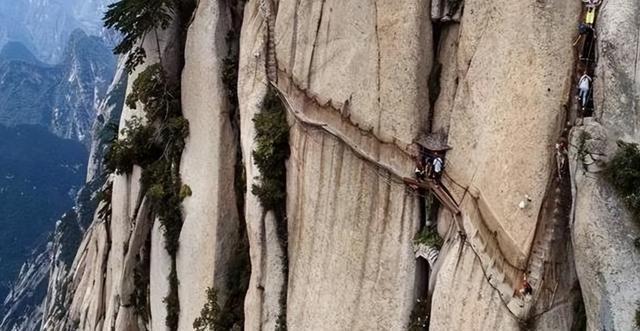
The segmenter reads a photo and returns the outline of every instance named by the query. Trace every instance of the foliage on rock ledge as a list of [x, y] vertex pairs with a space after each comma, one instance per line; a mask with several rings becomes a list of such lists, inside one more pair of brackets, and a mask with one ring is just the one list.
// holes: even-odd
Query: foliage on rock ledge
[[[286, 280], [288, 276], [288, 258], [287, 254], [288, 240], [288, 235], [286, 215], [286, 161], [290, 154], [289, 141], [288, 143], [289, 131], [285, 108], [273, 88], [269, 88], [263, 102], [261, 111], [256, 114], [253, 120], [256, 131], [256, 148], [253, 152], [253, 159], [260, 172], [258, 179], [259, 184], [252, 185], [252, 193], [257, 196], [265, 211], [273, 211], [276, 218], [276, 229], [283, 253], [282, 260], [283, 271]], [[279, 302], [281, 311], [277, 321], [276, 330], [281, 331], [286, 331], [286, 287], [281, 292]]]
[[613, 187], [632, 213], [636, 222], [640, 223], [640, 150], [637, 144], [630, 143], [626, 143], [622, 141], [618, 141], [618, 150], [608, 164], [604, 173], [606, 178]]
[[443, 244], [443, 240], [438, 233], [435, 226], [427, 226], [420, 232], [415, 235], [414, 242], [417, 244], [422, 244], [428, 246], [434, 247], [440, 250]]
[[250, 277], [249, 260], [248, 255], [241, 254], [246, 251], [249, 247], [237, 247], [235, 257], [229, 264], [224, 286], [227, 291], [224, 300], [218, 298], [218, 290], [213, 288], [207, 288], [206, 293], [207, 300], [201, 311], [200, 317], [196, 318], [193, 324], [194, 330], [241, 330], [244, 323], [244, 300]]
[[108, 171], [121, 174], [130, 172], [135, 164], [143, 168], [141, 180], [142, 188], [146, 191], [152, 210], [160, 220], [164, 230], [166, 250], [173, 256], [177, 253], [178, 238], [182, 223], [182, 218], [180, 205], [185, 196], [189, 195], [190, 190], [181, 183], [178, 170], [180, 158], [185, 145], [185, 140], [188, 135], [188, 123], [181, 113], [179, 85], [169, 83], [163, 69], [158, 63], [150, 66], [141, 73], [133, 84], [132, 92], [127, 97], [127, 105], [134, 110], [138, 104], [144, 105], [145, 119], [135, 117], [128, 121], [122, 131], [122, 138], [113, 142], [105, 157], [105, 166]]
[[263, 101], [262, 110], [256, 114], [253, 120], [256, 131], [256, 148], [253, 152], [253, 158], [261, 174], [259, 178], [259, 184], [254, 184], [251, 192], [258, 197], [265, 210], [271, 210], [283, 217], [286, 201], [286, 169], [285, 162], [289, 156], [290, 151], [288, 141], [289, 128], [286, 119], [286, 114], [283, 106], [276, 93], [270, 87]]
[[207, 288], [206, 293], [207, 299], [204, 306], [201, 311], [201, 315], [194, 321], [193, 326], [194, 330], [199, 331], [215, 330], [221, 328], [220, 317], [221, 308], [218, 303], [217, 292], [214, 288]]
[[138, 0], [121, 0], [109, 5], [103, 19], [105, 27], [109, 29], [113, 29], [119, 32], [122, 38], [114, 49], [114, 53], [119, 54], [127, 54], [126, 67], [130, 74], [135, 67], [144, 62], [146, 55], [145, 50], [140, 46], [147, 36], [151, 33], [156, 32], [158, 28], [165, 29], [169, 26], [173, 14], [176, 10], [179, 1], [175, 0], [158, 0], [154, 1]]
[[114, 141], [105, 156], [105, 167], [107, 171], [121, 174], [130, 172], [135, 164], [142, 167], [141, 186], [147, 197], [151, 210], [162, 226], [164, 237], [165, 248], [173, 259], [172, 270], [169, 276], [170, 291], [165, 300], [167, 307], [167, 326], [174, 331], [177, 327], [179, 312], [179, 301], [177, 297], [177, 275], [175, 271], [175, 257], [178, 249], [180, 232], [182, 227], [181, 201], [191, 193], [190, 187], [182, 184], [179, 174], [179, 165], [186, 138], [189, 133], [187, 120], [183, 117], [180, 102], [180, 85], [170, 82], [160, 64], [154, 64], [142, 71], [134, 82], [131, 94], [127, 95], [127, 105], [134, 110], [139, 105], [143, 106], [145, 118], [133, 117], [122, 130], [122, 138]]

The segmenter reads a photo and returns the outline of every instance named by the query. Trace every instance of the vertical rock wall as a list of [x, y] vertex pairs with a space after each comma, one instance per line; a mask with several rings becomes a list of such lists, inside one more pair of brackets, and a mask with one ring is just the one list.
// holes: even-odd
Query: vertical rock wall
[[[133, 330], [137, 327], [137, 317], [130, 312], [134, 309], [130, 302], [131, 293], [133, 279], [132, 274], [124, 274], [124, 270], [131, 270], [132, 265], [137, 263], [136, 258], [137, 252], [129, 251], [133, 233], [141, 233], [141, 228], [150, 230], [149, 223], [154, 221], [147, 216], [140, 217], [139, 211], [143, 200], [140, 183], [141, 168], [134, 166], [133, 172], [115, 176], [113, 180], [112, 209], [112, 216], [110, 226], [111, 243], [106, 270], [106, 286], [104, 294], [105, 308], [105, 318], [104, 327], [109, 328], [127, 327]], [[135, 72], [129, 77], [127, 95], [131, 92], [132, 85], [139, 72], [162, 59], [162, 64], [170, 79], [179, 79], [180, 59], [182, 53], [180, 41], [178, 37], [180, 22], [175, 18], [166, 30], [158, 31], [157, 38], [155, 33], [145, 40], [144, 47], [148, 56], [145, 63], [137, 67]], [[144, 118], [144, 113], [140, 105], [135, 110], [125, 106], [122, 113], [119, 129], [125, 128], [126, 122], [135, 116]], [[158, 274], [153, 277], [158, 281], [167, 281], [167, 275]], [[152, 246], [151, 251], [160, 249], [164, 250], [164, 246]], [[153, 311], [161, 308], [152, 306], [152, 317]], [[142, 234], [145, 238], [149, 235], [148, 231]], [[122, 312], [125, 317], [119, 317]]]
[[270, 330], [275, 328], [277, 318], [282, 313], [279, 301], [284, 286], [283, 254], [275, 229], [275, 218], [273, 213], [265, 213], [257, 197], [251, 192], [251, 188], [256, 182], [259, 171], [254, 163], [252, 153], [255, 148], [255, 128], [252, 120], [256, 113], [260, 111], [263, 99], [266, 94], [268, 85], [266, 76], [267, 40], [267, 26], [263, 16], [260, 12], [260, 0], [246, 3], [240, 43], [240, 53], [238, 93], [240, 106], [240, 121], [242, 152], [244, 158], [245, 174], [247, 182], [247, 190], [245, 204], [245, 216], [250, 249], [251, 273], [249, 286], [245, 299], [245, 330]]
[[[183, 201], [184, 222], [176, 261], [181, 311], [179, 330], [189, 330], [204, 304], [207, 287], [217, 288], [221, 304], [228, 295], [226, 281], [239, 239], [240, 217], [234, 188], [237, 147], [242, 149], [247, 188], [244, 215], [250, 248], [251, 278], [245, 301], [245, 330], [272, 330], [285, 312], [289, 330], [405, 330], [419, 288], [423, 288], [412, 250], [412, 240], [421, 223], [419, 197], [391, 172], [375, 167], [375, 163], [392, 164], [400, 174], [411, 174], [414, 164], [398, 150], [427, 130], [446, 133], [452, 150], [448, 153], [445, 183], [461, 206], [463, 222], [471, 236], [475, 228], [486, 227], [507, 262], [524, 271], [539, 226], [548, 223], [545, 201], [554, 172], [554, 144], [561, 133], [568, 95], [572, 95], [573, 43], [580, 1], [465, 1], [461, 22], [441, 22], [432, 28], [429, 0], [373, 1], [250, 0], [245, 8], [241, 38], [238, 88], [241, 146], [234, 140], [230, 101], [222, 78], [229, 45], [225, 39], [232, 23], [227, 2], [201, 0], [187, 34], [184, 71], [179, 73], [182, 52], [177, 22], [158, 35], [164, 65], [172, 78], [181, 79], [183, 112], [191, 127], [181, 162], [181, 178], [193, 193]], [[600, 62], [596, 84], [596, 116], [574, 131], [572, 158], [578, 160], [581, 131], [591, 133], [585, 145], [597, 160], [591, 168], [572, 162], [575, 218], [573, 232], [577, 272], [581, 282], [590, 329], [630, 329], [636, 307], [640, 256], [632, 245], [638, 231], [608, 185], [590, 174], [599, 171], [618, 138], [638, 142], [638, 54], [627, 49], [640, 41], [640, 5], [620, 0], [608, 0], [598, 16]], [[88, 230], [75, 261], [69, 285], [73, 293], [68, 322], [85, 330], [164, 330], [171, 260], [164, 247], [163, 228], [149, 216], [139, 183], [141, 169], [136, 167], [131, 174], [114, 176], [112, 220], [95, 222]], [[517, 330], [522, 323], [487, 279], [485, 267], [468, 241], [463, 241], [449, 212], [440, 212], [438, 228], [447, 240], [437, 262], [430, 325], [433, 330]], [[287, 165], [288, 252], [282, 252], [274, 214], [265, 212], [251, 189], [259, 173], [251, 157], [255, 146], [254, 118], [268, 89], [267, 64], [274, 65], [282, 95], [294, 112], [310, 117], [333, 120], [327, 126], [367, 137], [350, 141], [373, 154], [366, 161], [349, 142], [307, 125], [289, 113], [291, 155]], [[136, 286], [133, 275], [138, 256], [150, 241], [150, 322], [140, 321], [131, 302]], [[566, 330], [572, 325], [571, 297], [552, 297], [552, 308], [534, 319], [538, 330]], [[146, 43], [149, 64], [157, 62], [155, 40]], [[125, 108], [120, 125], [143, 111]], [[573, 279], [573, 267], [565, 264], [566, 279]], [[524, 208], [517, 207], [526, 194], [532, 201]], [[53, 321], [44, 328], [64, 329]], [[280, 302], [284, 289], [288, 306]], [[275, 54], [275, 61], [267, 61], [268, 54]], [[572, 249], [557, 244], [553, 249]]]
[[633, 241], [640, 236], [640, 230], [625, 206], [602, 176], [601, 172], [606, 163], [616, 150], [615, 142], [620, 139], [627, 142], [640, 143], [640, 69], [638, 65], [640, 36], [640, 3], [616, 0], [610, 0], [601, 5], [596, 22], [598, 37], [598, 64], [594, 81], [595, 94], [594, 98], [595, 112], [593, 118], [585, 119], [584, 124], [572, 131], [571, 157], [574, 180], [574, 205], [573, 242], [576, 249], [575, 263], [584, 299], [589, 330], [630, 330], [635, 328], [635, 318], [640, 298], [640, 254]]
[[288, 169], [288, 200], [290, 271], [288, 291], [288, 327], [292, 329], [309, 330], [324, 328], [335, 330], [398, 330], [406, 327], [413, 302], [414, 274], [415, 263], [412, 249], [412, 240], [417, 230], [419, 220], [417, 199], [406, 191], [403, 184], [392, 182], [386, 175], [357, 157], [339, 142], [320, 132], [293, 126], [291, 137], [292, 154]]
[[150, 330], [170, 331], [166, 324], [167, 311], [164, 299], [170, 291], [168, 277], [169, 273], [170, 275], [172, 259], [164, 247], [164, 237], [160, 223], [157, 220], [153, 225], [151, 236], [150, 269], [150, 288], [149, 299], [151, 314]]
[[[413, 304], [415, 268], [411, 242], [419, 224], [418, 199], [392, 176], [360, 158], [344, 143], [320, 131], [303, 126], [292, 117], [290, 136], [291, 155], [287, 169], [287, 210], [289, 234], [289, 273], [287, 320], [289, 329], [304, 330], [323, 328], [336, 330], [401, 329], [406, 327]], [[343, 109], [327, 107], [317, 112], [348, 112], [350, 124], [371, 132], [378, 140], [377, 144], [394, 139], [398, 144], [410, 143], [423, 127], [429, 110], [427, 80], [431, 64], [431, 27], [427, 1], [380, 1], [365, 3], [326, 0], [322, 1], [279, 1], [274, 34], [279, 77], [288, 81], [291, 89], [285, 97], [291, 99], [296, 111], [305, 113], [309, 104], [297, 99], [302, 91], [316, 100], [331, 101], [330, 105], [341, 104]], [[383, 163], [392, 163], [391, 157], [373, 145], [373, 150], [380, 150], [373, 157]], [[399, 171], [411, 173], [413, 162], [404, 162]]]
[[[573, 63], [572, 45], [580, 8], [579, 1], [561, 2], [554, 1], [524, 2], [502, 1], [492, 2], [466, 1], [460, 26], [457, 47], [449, 40], [456, 30], [448, 27], [442, 35], [439, 63], [443, 64], [441, 80], [441, 97], [436, 103], [433, 130], [449, 131], [448, 144], [453, 147], [447, 154], [446, 184], [461, 205], [464, 217], [474, 228], [487, 227], [507, 262], [524, 271], [536, 230], [540, 222], [548, 222], [544, 215], [543, 202], [549, 182], [553, 177], [553, 145], [560, 135], [567, 97], [570, 92]], [[453, 330], [518, 329], [518, 321], [486, 278], [486, 271], [467, 242], [461, 247], [460, 238], [456, 237], [458, 247], [439, 257], [444, 260], [433, 294], [431, 328]], [[567, 321], [560, 318], [550, 326], [561, 330], [572, 320]], [[532, 202], [524, 210], [517, 207], [527, 194]], [[443, 213], [438, 222], [450, 222], [450, 215]], [[481, 199], [485, 210], [479, 211], [477, 198]], [[474, 233], [467, 230], [468, 237]]]
[[[462, 188], [452, 185], [459, 200], [464, 196], [464, 187], [474, 186], [480, 191], [499, 220], [499, 240], [504, 243], [511, 242], [514, 249], [513, 255], [526, 256], [536, 228], [538, 214], [551, 172], [554, 142], [559, 137], [567, 95], [572, 87], [570, 79], [573, 66], [572, 44], [580, 6], [579, 2], [519, 3], [508, 1], [494, 2], [492, 7], [477, 1], [467, 1], [462, 19], [457, 64], [459, 81], [450, 120], [449, 143], [453, 148], [447, 155], [448, 173]], [[526, 193], [532, 198], [531, 208], [519, 210], [517, 206]], [[445, 85], [440, 88], [445, 91], [451, 87]]]
[[403, 142], [410, 142], [423, 127], [429, 110], [427, 81], [432, 62], [430, 8], [428, 2], [411, 0], [395, 1], [376, 1], [365, 3], [350, 1], [325, 0], [321, 1], [281, 1], [278, 7], [275, 36], [276, 52], [279, 68], [292, 78], [299, 87], [322, 99], [342, 103], [349, 100], [351, 120], [365, 129], [371, 129], [375, 135], [386, 141], [395, 138]]
[[191, 188], [192, 194], [183, 201], [184, 222], [180, 236], [180, 246], [177, 256], [177, 267], [181, 308], [179, 330], [191, 330], [194, 319], [199, 316], [206, 299], [206, 289], [210, 287], [217, 290], [220, 303], [227, 297], [226, 286], [229, 262], [235, 257], [235, 248], [239, 243], [238, 214], [234, 189], [236, 153], [237, 148], [231, 126], [230, 105], [227, 95], [227, 89], [222, 80], [222, 74], [225, 69], [223, 62], [229, 51], [225, 39], [231, 27], [229, 8], [221, 1], [201, 0], [188, 31], [185, 52], [185, 65], [182, 75], [182, 96], [183, 114], [189, 122], [190, 133], [184, 150], [180, 169], [183, 183]]
[[[136, 315], [131, 301], [135, 287], [133, 274], [140, 255], [146, 240], [149, 236], [153, 222], [142, 198], [139, 180], [141, 172], [140, 167], [134, 167], [132, 173], [114, 176], [112, 199], [112, 218], [106, 222], [95, 216], [93, 223], [88, 229], [69, 274], [52, 274], [52, 284], [56, 284], [56, 288], [49, 290], [47, 308], [51, 313], [43, 324], [44, 329], [59, 330], [71, 329], [94, 330], [143, 330], [149, 328]], [[175, 20], [168, 29], [158, 32], [158, 40], [149, 38], [143, 45], [148, 56], [146, 64], [141, 65], [129, 78], [127, 94], [138, 73], [148, 66], [159, 61], [158, 52], [162, 55], [162, 64], [173, 79], [178, 79], [181, 48], [177, 35], [179, 23]], [[120, 123], [120, 130], [134, 116], [145, 118], [142, 109], [132, 109], [124, 107]], [[59, 290], [73, 296], [67, 307], [58, 306], [66, 303], [56, 302]], [[157, 271], [152, 278], [153, 282], [167, 283], [168, 269], [163, 273]], [[162, 240], [157, 240], [153, 246], [151, 255], [163, 256], [157, 252], [165, 252]], [[160, 301], [160, 305], [152, 306], [153, 316], [160, 316], [159, 311], [167, 309]], [[63, 319], [53, 313], [61, 309], [68, 310]], [[159, 297], [164, 297], [167, 293], [155, 294]], [[152, 265], [158, 265], [157, 261], [152, 261]]]

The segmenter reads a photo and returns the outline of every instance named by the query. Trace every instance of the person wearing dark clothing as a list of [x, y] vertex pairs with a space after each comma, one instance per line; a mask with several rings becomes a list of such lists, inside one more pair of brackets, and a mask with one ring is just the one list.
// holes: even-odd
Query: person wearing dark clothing
[[583, 39], [583, 42], [580, 56], [580, 60], [585, 61], [595, 61], [595, 30], [590, 26], [584, 23], [580, 23], [579, 27], [579, 35], [580, 33], [579, 39]]

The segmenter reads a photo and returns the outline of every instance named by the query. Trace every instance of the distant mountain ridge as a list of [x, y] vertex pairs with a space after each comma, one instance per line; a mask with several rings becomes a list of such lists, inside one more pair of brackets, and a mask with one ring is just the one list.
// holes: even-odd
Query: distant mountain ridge
[[28, 48], [21, 43], [16, 41], [11, 41], [6, 44], [0, 51], [0, 61], [21, 61], [36, 64], [40, 64], [44, 66], [44, 63], [40, 62], [31, 52]]
[[22, 266], [16, 279], [11, 282], [8, 294], [2, 292], [8, 290], [0, 287], [0, 330], [10, 330], [33, 331], [41, 329], [41, 324], [45, 310], [56, 310], [71, 299], [66, 292], [62, 293], [49, 303], [45, 299], [48, 287], [57, 289], [67, 286], [65, 282], [74, 257], [84, 233], [91, 224], [99, 197], [96, 193], [104, 185], [106, 178], [103, 172], [102, 157], [114, 133], [107, 128], [119, 122], [128, 78], [120, 64], [102, 103], [96, 110], [98, 115], [92, 129], [93, 136], [88, 168], [82, 168], [87, 171], [86, 184], [79, 190], [73, 207], [60, 217], [46, 245], [39, 246]]
[[66, 211], [84, 182], [86, 170], [84, 164], [87, 158], [87, 151], [78, 142], [55, 137], [44, 128], [37, 126], [20, 126], [12, 128], [0, 126], [0, 230], [0, 259], [0, 297], [4, 297], [8, 288], [8, 283], [15, 275], [13, 274], [24, 260], [30, 255], [36, 243], [43, 243], [48, 231], [52, 230], [55, 222], [62, 213]]
[[73, 30], [80, 29], [93, 36], [104, 36], [105, 32], [101, 20], [106, 7], [111, 1], [93, 0], [42, 0], [36, 1], [18, 0], [0, 2], [0, 47], [11, 41], [16, 41], [22, 43], [40, 60], [47, 63], [58, 63], [64, 55], [65, 47]]
[[113, 78], [116, 63], [115, 58], [110, 49], [97, 37], [92, 37], [80, 30], [75, 30], [71, 35], [61, 63], [53, 66], [42, 63], [23, 45], [17, 42], [11, 42], [5, 45], [0, 53], [0, 124], [7, 126], [26, 125], [38, 125], [46, 127], [53, 133], [62, 138], [77, 140], [89, 145], [89, 132], [95, 118], [95, 110]]

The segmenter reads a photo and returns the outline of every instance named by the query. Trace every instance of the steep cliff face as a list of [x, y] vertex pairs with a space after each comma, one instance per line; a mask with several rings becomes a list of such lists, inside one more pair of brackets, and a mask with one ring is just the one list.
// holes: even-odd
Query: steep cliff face
[[[231, 42], [227, 37], [234, 24], [232, 12], [235, 8], [212, 1], [200, 3], [188, 31], [184, 53], [184, 69], [182, 69], [182, 23], [176, 18], [166, 30], [158, 31], [158, 41], [149, 39], [144, 45], [148, 57], [146, 62], [130, 75], [127, 93], [131, 93], [137, 75], [150, 65], [159, 61], [172, 79], [180, 79], [182, 84], [182, 104], [184, 116], [191, 124], [180, 166], [182, 182], [190, 192], [181, 205], [184, 221], [175, 262], [166, 249], [165, 228], [161, 226], [145, 195], [147, 190], [140, 182], [142, 169], [136, 166], [130, 173], [112, 176], [113, 186], [111, 196], [111, 217], [104, 219], [97, 215], [86, 233], [70, 272], [60, 276], [60, 280], [67, 283], [72, 296], [66, 304], [68, 311], [62, 319], [51, 314], [46, 327], [61, 330], [72, 326], [86, 330], [107, 329], [128, 330], [167, 329], [167, 299], [171, 290], [170, 273], [174, 262], [179, 283], [177, 289], [180, 311], [178, 328], [186, 330], [191, 328], [205, 302], [207, 288], [215, 288], [222, 303], [234, 301], [242, 302], [242, 295], [229, 290], [238, 287], [229, 284], [240, 280], [233, 279], [243, 267], [234, 263], [244, 254], [236, 248], [242, 246], [244, 229], [240, 227], [236, 194], [236, 133], [232, 127], [235, 111], [228, 95], [229, 88], [223, 74], [226, 61], [232, 59]], [[135, 110], [125, 106], [120, 119], [120, 130], [135, 117], [144, 117], [144, 109], [138, 105]], [[90, 166], [92, 176], [102, 173], [103, 165], [100, 159], [105, 154], [105, 145], [100, 145]], [[104, 102], [107, 109], [112, 105], [108, 102]], [[119, 139], [123, 139], [124, 132], [120, 132]]]
[[[491, 3], [411, 0], [363, 2], [250, 0], [244, 8], [235, 2], [201, 0], [188, 23], [175, 20], [152, 41], [143, 44], [150, 58], [129, 77], [128, 94], [138, 73], [159, 60], [170, 77], [181, 82], [181, 107], [190, 129], [178, 167], [185, 194], [180, 203], [182, 224], [175, 256], [166, 249], [166, 226], [161, 224], [147, 188], [140, 183], [144, 168], [113, 176], [112, 217], [93, 219], [67, 278], [70, 294], [64, 319], [49, 317], [46, 325], [53, 330], [74, 327], [86, 330], [190, 330], [204, 308], [218, 306], [211, 323], [244, 330], [401, 330], [475, 330], [571, 330], [577, 326], [581, 287], [590, 329], [630, 329], [638, 293], [622, 282], [637, 283], [637, 256], [630, 217], [606, 184], [586, 172], [597, 171], [614, 147], [615, 139], [638, 140], [634, 114], [640, 92], [635, 80], [635, 58], [616, 46], [620, 39], [631, 45], [637, 38], [637, 7], [609, 1], [598, 17], [600, 55], [595, 118], [578, 119], [574, 97], [576, 66], [581, 66], [573, 48], [577, 25], [583, 14], [580, 1], [520, 3], [504, 0]], [[270, 205], [258, 189], [280, 169], [261, 169], [262, 158], [280, 152], [266, 149], [260, 121], [275, 97], [286, 113], [290, 154], [286, 163], [285, 198], [283, 211]], [[415, 162], [434, 144], [449, 147], [442, 182], [413, 183]], [[438, 255], [414, 252], [416, 234], [433, 223], [444, 242]], [[119, 128], [145, 111], [139, 107], [124, 109]], [[595, 166], [581, 167], [585, 148], [599, 159]], [[248, 289], [242, 262], [248, 253], [251, 266]], [[572, 146], [568, 168], [562, 143], [569, 137]], [[207, 288], [216, 290], [216, 302], [207, 301]], [[532, 295], [523, 295], [524, 283], [531, 285]], [[582, 131], [589, 132], [591, 138], [581, 142]], [[244, 300], [244, 316], [237, 311]]]
[[[190, 124], [190, 133], [182, 158], [180, 169], [183, 183], [191, 187], [192, 195], [185, 199], [182, 206], [184, 221], [180, 236], [180, 246], [176, 260], [179, 285], [178, 290], [181, 306], [179, 330], [189, 330], [205, 304], [207, 287], [216, 289], [219, 301], [225, 306], [232, 305], [233, 288], [243, 290], [243, 252], [238, 249], [246, 246], [245, 230], [239, 215], [237, 200], [244, 198], [237, 195], [236, 187], [243, 184], [236, 168], [238, 153], [238, 131], [234, 129], [237, 113], [236, 100], [230, 100], [236, 88], [236, 81], [225, 75], [238, 69], [232, 64], [237, 62], [237, 44], [233, 46], [234, 38], [240, 31], [234, 31], [234, 7], [228, 3], [212, 0], [204, 0], [199, 2], [188, 31], [185, 49], [185, 64], [182, 74], [182, 103], [184, 115]], [[243, 293], [236, 300], [242, 302]]]
[[[127, 79], [122, 60], [103, 100], [97, 109], [97, 116], [92, 128], [92, 136], [86, 183], [76, 199], [74, 210], [69, 212], [58, 224], [48, 252], [47, 276], [44, 280], [47, 287], [47, 295], [42, 300], [42, 329], [58, 330], [74, 327], [80, 320], [72, 305], [74, 301], [82, 300], [86, 314], [96, 314], [92, 309], [100, 296], [98, 292], [89, 291], [89, 289], [99, 289], [103, 281], [103, 271], [101, 262], [109, 246], [104, 230], [104, 222], [93, 222], [101, 199], [100, 193], [107, 181], [102, 160], [107, 146], [117, 133], [111, 126], [117, 124], [121, 115]], [[97, 320], [95, 315], [84, 319]], [[90, 273], [94, 278], [85, 276]], [[91, 285], [86, 283], [92, 281]]]
[[[278, 318], [287, 309], [280, 304], [280, 298], [284, 295], [285, 279], [283, 260], [284, 252], [278, 238], [276, 220], [273, 212], [265, 212], [256, 196], [249, 189], [246, 194], [244, 213], [250, 249], [251, 271], [250, 281], [245, 300], [245, 330], [274, 329]], [[266, 74], [268, 35], [267, 24], [264, 19], [266, 11], [273, 13], [273, 9], [264, 4], [262, 10], [258, 1], [250, 1], [245, 8], [240, 44], [238, 95], [240, 111], [240, 125], [242, 152], [244, 159], [246, 186], [249, 188], [256, 184], [260, 173], [255, 164], [252, 153], [255, 149], [255, 141], [256, 131], [252, 120], [260, 110], [262, 102], [268, 90]]]
[[[134, 276], [136, 269], [150, 251], [161, 250], [165, 248], [151, 245], [149, 249], [146, 244], [154, 222], [140, 183], [141, 169], [135, 165], [130, 173], [114, 175], [111, 202], [111, 218], [105, 222], [104, 233], [99, 232], [95, 240], [100, 240], [104, 237], [108, 238], [104, 260], [96, 268], [104, 273], [104, 281], [98, 292], [102, 296], [97, 298], [95, 306], [97, 320], [84, 320], [80, 316], [80, 325], [84, 327], [83, 321], [89, 322], [102, 328], [114, 328], [120, 330], [132, 330], [143, 329], [151, 320], [145, 320], [142, 314], [136, 314], [136, 309], [146, 309], [142, 307], [137, 307], [134, 303], [136, 286]], [[130, 75], [126, 94], [131, 93], [133, 83], [140, 72], [150, 65], [162, 60], [162, 66], [173, 79], [177, 79], [180, 66], [181, 43], [177, 37], [180, 23], [174, 20], [168, 28], [159, 32], [156, 40], [146, 39], [144, 46], [148, 55], [147, 62]], [[127, 122], [131, 121], [133, 117], [144, 118], [144, 111], [139, 104], [135, 110], [125, 105], [120, 120], [120, 129], [125, 128]], [[168, 269], [154, 274], [151, 280], [150, 287], [155, 288], [155, 282], [162, 283], [167, 281]], [[151, 306], [151, 316], [161, 316], [161, 307], [154, 306], [153, 297], [156, 291], [151, 290], [152, 295]], [[85, 309], [82, 300], [74, 302], [79, 315]], [[121, 130], [117, 139], [122, 139], [125, 133]], [[167, 293], [159, 293], [164, 298]], [[102, 277], [99, 272], [96, 277]], [[95, 277], [89, 273], [88, 277]], [[157, 242], [152, 239], [151, 243]]]
[[594, 82], [594, 99], [595, 111], [593, 117], [585, 118], [584, 125], [573, 130], [571, 156], [574, 181], [574, 199], [573, 240], [576, 250], [576, 266], [586, 307], [589, 330], [632, 329], [637, 326], [635, 318], [640, 297], [639, 288], [640, 256], [635, 240], [640, 236], [640, 232], [630, 213], [612, 187], [602, 176], [602, 170], [617, 150], [616, 141], [620, 140], [631, 143], [640, 143], [638, 110], [640, 106], [640, 89], [637, 45], [640, 37], [640, 4], [621, 1], [609, 1], [602, 9], [596, 21], [598, 30], [598, 65]]
[[[434, 290], [431, 326], [437, 329], [517, 329], [519, 323], [536, 324], [539, 329], [569, 329], [572, 323], [572, 303], [574, 294], [569, 291], [575, 284], [571, 263], [571, 247], [564, 247], [568, 214], [556, 205], [562, 203], [562, 181], [558, 179], [553, 146], [562, 133], [567, 97], [571, 89], [574, 62], [572, 48], [580, 7], [578, 2], [554, 3], [524, 3], [504, 2], [489, 6], [478, 2], [466, 1], [460, 27], [444, 33], [438, 61], [443, 64], [440, 88], [444, 98], [436, 103], [433, 129], [448, 132], [448, 144], [453, 147], [447, 154], [446, 183], [461, 207], [465, 237], [453, 236], [454, 242], [446, 254], [441, 254], [442, 264]], [[534, 289], [533, 301], [525, 302], [514, 296], [525, 271], [529, 273], [530, 282]], [[460, 220], [442, 212], [438, 220], [453, 225]], [[549, 273], [559, 264], [563, 278]], [[551, 315], [557, 315], [554, 322], [545, 324]], [[556, 254], [558, 250], [568, 252], [569, 257]], [[458, 39], [457, 47], [453, 46], [451, 38]], [[480, 298], [471, 303], [469, 297]]]
[[[368, 161], [342, 141], [292, 118], [290, 141], [292, 152], [288, 165], [287, 186], [287, 212], [289, 228], [289, 270], [287, 322], [290, 329], [313, 329], [319, 325], [332, 329], [402, 329], [408, 324], [415, 288], [415, 261], [410, 243], [420, 224], [418, 199], [394, 174], [379, 168], [377, 163], [387, 163], [407, 176], [413, 168], [411, 158], [397, 158], [397, 150], [410, 143], [424, 127], [424, 119], [429, 110], [427, 80], [431, 65], [431, 30], [428, 4], [422, 1], [376, 2], [365, 4], [325, 1], [321, 2], [279, 3], [275, 33], [279, 84], [294, 110], [336, 128], [377, 162]], [[398, 42], [404, 47], [392, 47]]]
[[[91, 144], [86, 180], [80, 188], [72, 193], [75, 200], [73, 208], [60, 217], [48, 241], [32, 253], [32, 257], [23, 266], [10, 294], [6, 298], [2, 306], [3, 318], [0, 324], [0, 329], [15, 330], [40, 330], [46, 320], [54, 316], [63, 317], [65, 306], [70, 298], [63, 289], [69, 287], [66, 284], [70, 268], [84, 234], [92, 223], [97, 204], [99, 190], [104, 183], [102, 160], [106, 146], [115, 132], [108, 127], [118, 122], [124, 98], [124, 88], [126, 84], [124, 69], [121, 64], [115, 74], [109, 72], [102, 78], [97, 78], [92, 83], [104, 84], [99, 81], [113, 75], [113, 80], [106, 90], [89, 88], [94, 94], [91, 103], [103, 100], [94, 108], [94, 104], [83, 104], [91, 110], [84, 113], [88, 116], [96, 119], [91, 128], [83, 128], [87, 135], [86, 142]], [[80, 42], [81, 46], [75, 45], [76, 53], [80, 51], [78, 47], [85, 53], [84, 60], [76, 62], [80, 73], [100, 67], [88, 60], [94, 55], [86, 43]], [[25, 61], [31, 54], [20, 47], [5, 55], [14, 61]], [[73, 167], [64, 167], [79, 173], [84, 181], [84, 165], [79, 163]], [[87, 85], [71, 83], [72, 87], [66, 86], [70, 93]], [[48, 177], [61, 178], [61, 174], [44, 171]], [[74, 82], [82, 81], [87, 83], [86, 74], [81, 74]], [[41, 170], [48, 169], [41, 161], [34, 168]], [[38, 148], [51, 148], [40, 142]], [[52, 152], [63, 155], [62, 149]], [[27, 62], [38, 63], [33, 58]], [[82, 162], [87, 158], [83, 153]], [[64, 161], [69, 163], [68, 155]], [[43, 232], [42, 225], [38, 230]], [[99, 70], [107, 71], [107, 67]], [[32, 135], [27, 139], [35, 139]], [[77, 147], [84, 152], [82, 146]]]

